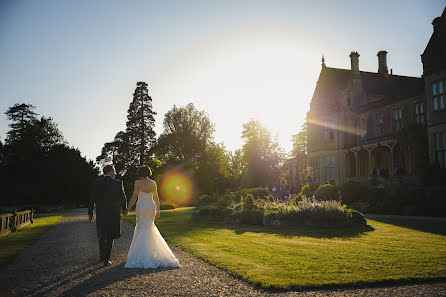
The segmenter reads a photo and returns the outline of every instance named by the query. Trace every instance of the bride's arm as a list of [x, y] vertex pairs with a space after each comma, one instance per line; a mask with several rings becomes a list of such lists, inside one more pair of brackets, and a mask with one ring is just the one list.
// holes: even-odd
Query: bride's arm
[[156, 207], [156, 214], [155, 218], [158, 219], [160, 214], [160, 206], [159, 197], [158, 195], [156, 182], [154, 182], [154, 189], [153, 194]]
[[139, 190], [137, 182], [135, 181], [134, 189], [133, 194], [127, 208], [126, 213], [128, 213], [131, 209], [135, 203], [137, 198], [137, 196], [139, 192]]

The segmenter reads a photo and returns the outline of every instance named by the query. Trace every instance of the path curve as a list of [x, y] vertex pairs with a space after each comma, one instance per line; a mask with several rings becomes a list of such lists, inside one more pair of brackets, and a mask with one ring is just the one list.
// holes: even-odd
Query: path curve
[[61, 222], [53, 227], [11, 264], [0, 272], [0, 296], [359, 296], [446, 296], [446, 282], [375, 288], [307, 291], [274, 293], [261, 290], [241, 280], [237, 279], [207, 263], [177, 248], [171, 247], [183, 267], [176, 269], [123, 269], [124, 264], [133, 233], [133, 227], [122, 220], [122, 237], [116, 240], [112, 252], [113, 265], [104, 268], [98, 260], [98, 248], [95, 228], [95, 224], [88, 221], [86, 209], [77, 209], [65, 214]]

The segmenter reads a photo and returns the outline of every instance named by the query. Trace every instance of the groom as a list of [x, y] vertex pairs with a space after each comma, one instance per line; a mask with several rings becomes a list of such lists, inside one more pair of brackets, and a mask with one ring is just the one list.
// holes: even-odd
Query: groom
[[96, 219], [97, 235], [99, 239], [100, 260], [104, 262], [104, 266], [108, 266], [111, 265], [110, 256], [114, 238], [119, 238], [121, 234], [120, 229], [120, 220], [121, 210], [125, 211], [127, 207], [127, 202], [122, 181], [115, 179], [116, 173], [114, 165], [106, 165], [103, 169], [104, 176], [96, 180], [93, 184], [88, 208], [89, 220], [94, 222], [94, 216], [93, 212], [95, 204], [96, 206]]

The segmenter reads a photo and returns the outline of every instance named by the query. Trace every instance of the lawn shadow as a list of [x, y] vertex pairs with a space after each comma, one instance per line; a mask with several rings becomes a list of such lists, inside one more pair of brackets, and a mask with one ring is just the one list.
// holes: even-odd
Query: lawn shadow
[[[197, 230], [205, 228], [222, 229], [232, 230], [235, 234], [242, 234], [248, 232], [272, 234], [288, 238], [296, 236], [330, 239], [331, 238], [340, 238], [347, 239], [359, 236], [368, 232], [374, 231], [375, 229], [369, 225], [358, 226], [330, 227], [307, 226], [303, 224], [297, 225], [290, 225], [278, 227], [258, 225], [240, 225], [228, 224], [213, 220], [191, 218], [180, 223], [181, 233], [197, 231]], [[161, 227], [168, 225], [177, 225], [177, 222], [162, 222], [158, 224]]]
[[374, 217], [370, 217], [370, 219], [383, 223], [390, 224], [419, 231], [440, 235], [446, 235], [446, 221], [441, 221], [424, 219], [420, 219], [414, 218], [415, 219], [400, 218], [396, 218]]
[[346, 239], [359, 236], [364, 233], [374, 231], [375, 229], [369, 225], [361, 226], [335, 227], [324, 227], [300, 225], [292, 225], [280, 227], [265, 226], [235, 225], [224, 225], [224, 228], [233, 230], [237, 234], [242, 234], [246, 232], [264, 233], [276, 235], [289, 238], [290, 237], [298, 236], [329, 239], [332, 238], [344, 238]]
[[[275, 287], [263, 288], [255, 284], [252, 284], [256, 287], [271, 293], [290, 292], [300, 292], [298, 293], [309, 292], [318, 293], [317, 296], [320, 294], [324, 295], [331, 296], [331, 294], [335, 289], [337, 293], [347, 292], [346, 297], [351, 295], [346, 291], [362, 289], [386, 288], [402, 286], [415, 285], [433, 284], [438, 283], [442, 283], [446, 281], [446, 277], [434, 277], [432, 278], [413, 278], [393, 279], [373, 281], [372, 282], [362, 281], [352, 283], [336, 284], [313, 285], [307, 286], [292, 286], [286, 289], [284, 288], [273, 288]], [[355, 297], [356, 295], [360, 292], [356, 292]], [[378, 295], [380, 294], [377, 292], [375, 293]], [[323, 294], [326, 292], [328, 294]]]

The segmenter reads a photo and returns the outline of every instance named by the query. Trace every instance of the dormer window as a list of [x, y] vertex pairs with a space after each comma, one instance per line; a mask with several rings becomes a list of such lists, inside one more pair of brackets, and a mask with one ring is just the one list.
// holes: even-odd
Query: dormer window
[[445, 94], [444, 90], [446, 86], [446, 81], [437, 81], [432, 84], [432, 98], [433, 110], [436, 111], [444, 110], [444, 100]]

